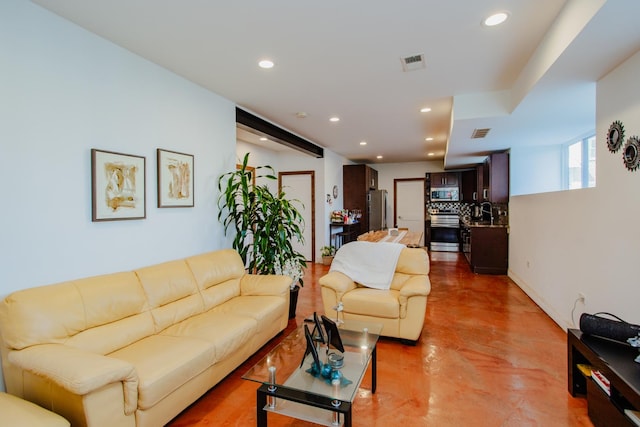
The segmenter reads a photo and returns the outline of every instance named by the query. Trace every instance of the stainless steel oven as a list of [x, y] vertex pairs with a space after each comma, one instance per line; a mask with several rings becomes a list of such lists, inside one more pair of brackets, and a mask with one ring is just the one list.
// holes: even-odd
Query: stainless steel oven
[[459, 251], [460, 241], [460, 227], [458, 213], [431, 213], [431, 236], [430, 251], [457, 252]]

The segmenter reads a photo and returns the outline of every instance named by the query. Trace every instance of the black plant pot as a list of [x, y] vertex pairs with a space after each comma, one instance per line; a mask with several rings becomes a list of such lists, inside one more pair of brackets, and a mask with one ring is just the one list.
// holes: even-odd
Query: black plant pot
[[297, 284], [294, 288], [290, 289], [290, 296], [289, 313], [289, 317], [287, 318], [291, 319], [295, 318], [296, 314], [296, 309], [297, 305], [298, 295], [300, 288]]

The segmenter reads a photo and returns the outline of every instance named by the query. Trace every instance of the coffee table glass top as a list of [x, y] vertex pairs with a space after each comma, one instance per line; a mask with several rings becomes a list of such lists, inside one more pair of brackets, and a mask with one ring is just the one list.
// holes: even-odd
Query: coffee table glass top
[[[366, 370], [383, 325], [374, 323], [349, 320], [338, 325], [344, 348], [344, 363], [341, 369], [343, 379], [339, 384], [333, 383], [321, 375], [315, 376], [308, 372], [312, 366], [313, 356], [309, 353], [302, 362], [306, 347], [304, 326], [300, 325], [296, 330], [291, 333], [269, 353], [248, 371], [241, 378], [266, 384], [271, 384], [270, 377], [275, 367], [275, 384], [289, 388], [345, 401], [352, 402]], [[316, 344], [321, 365], [327, 362], [326, 344]], [[311, 332], [314, 328], [314, 322], [305, 322]], [[332, 348], [328, 352], [342, 354], [336, 350]]]

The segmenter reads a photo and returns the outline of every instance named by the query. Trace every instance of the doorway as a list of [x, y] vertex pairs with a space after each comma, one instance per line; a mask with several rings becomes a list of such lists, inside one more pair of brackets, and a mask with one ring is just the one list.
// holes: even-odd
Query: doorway
[[303, 243], [296, 241], [291, 242], [294, 250], [304, 255], [306, 260], [310, 262], [315, 262], [315, 171], [300, 171], [278, 172], [278, 185], [279, 191], [285, 191], [287, 199], [293, 203], [302, 215], [304, 220], [303, 229]]
[[418, 232], [422, 234], [420, 245], [424, 245], [425, 206], [424, 203], [424, 178], [406, 178], [404, 179], [394, 179], [394, 226], [398, 228], [407, 228], [413, 232]]

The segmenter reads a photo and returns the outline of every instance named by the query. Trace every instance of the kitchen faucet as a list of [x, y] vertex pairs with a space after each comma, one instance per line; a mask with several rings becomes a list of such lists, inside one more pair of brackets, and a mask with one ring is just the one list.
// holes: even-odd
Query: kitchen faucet
[[[481, 203], [481, 211], [484, 217], [485, 212], [486, 213], [488, 213], [490, 217], [491, 225], [493, 225], [494, 220], [492, 206], [491, 202], [486, 201]], [[485, 206], [488, 206], [488, 210], [486, 210]]]

